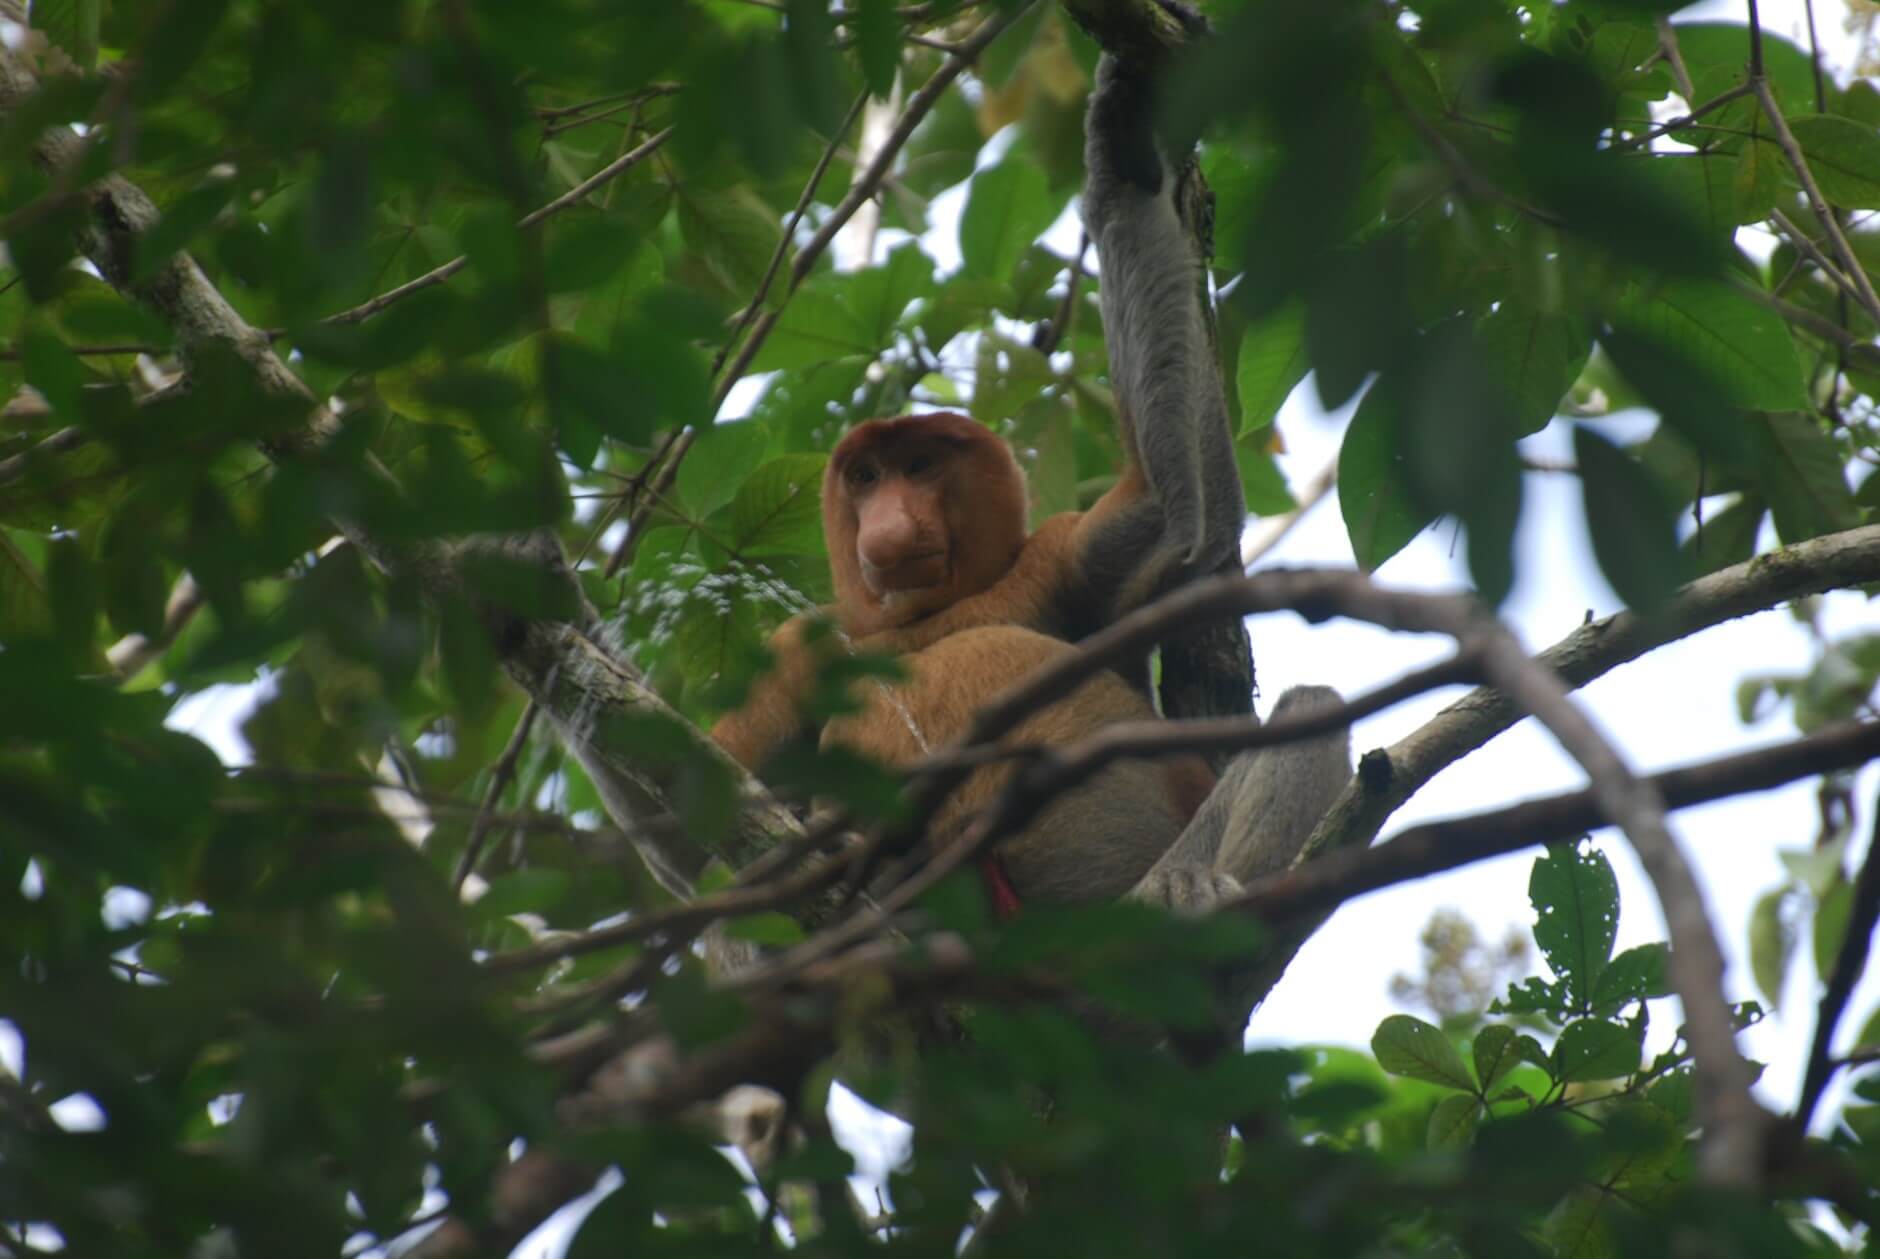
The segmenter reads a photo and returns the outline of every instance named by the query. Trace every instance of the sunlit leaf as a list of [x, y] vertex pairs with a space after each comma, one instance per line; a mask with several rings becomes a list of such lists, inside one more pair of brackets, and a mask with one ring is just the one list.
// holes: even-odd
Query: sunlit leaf
[[974, 176], [960, 221], [960, 246], [968, 274], [989, 279], [1008, 279], [1019, 258], [1054, 217], [1044, 174], [1035, 165], [1010, 159]]

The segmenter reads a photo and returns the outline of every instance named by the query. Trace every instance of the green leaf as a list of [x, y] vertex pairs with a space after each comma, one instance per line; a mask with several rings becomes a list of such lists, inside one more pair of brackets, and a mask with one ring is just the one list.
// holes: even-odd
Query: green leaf
[[26, 381], [44, 397], [60, 420], [66, 423], [75, 423], [84, 414], [81, 401], [86, 372], [79, 359], [58, 335], [42, 322], [35, 319], [27, 325], [22, 338], [21, 357]]
[[479, 918], [488, 919], [523, 913], [543, 915], [569, 893], [573, 878], [567, 871], [553, 868], [536, 868], [517, 871], [493, 880], [484, 895], [475, 902], [475, 913]]
[[[1739, 21], [1711, 21], [1707, 22], [1679, 22], [1674, 25], [1680, 51], [1694, 78], [1706, 70], [1718, 70], [1730, 84], [1742, 81], [1749, 55], [1748, 31]], [[1789, 112], [1812, 106], [1814, 77], [1811, 59], [1806, 51], [1790, 40], [1765, 27], [1762, 33], [1764, 68], [1779, 100], [1787, 103]]]
[[1418, 1079], [1473, 1093], [1475, 1085], [1466, 1066], [1446, 1035], [1438, 1028], [1414, 1017], [1400, 1014], [1388, 1017], [1380, 1023], [1370, 1043], [1380, 1067], [1391, 1074]]
[[1715, 514], [1709, 516], [1680, 545], [1685, 569], [1692, 577], [1703, 576], [1734, 564], [1746, 561], [1754, 554], [1762, 523], [1768, 512], [1767, 504], [1759, 497], [1744, 496]]
[[1279, 410], [1304, 375], [1308, 365], [1306, 349], [1304, 310], [1298, 302], [1289, 302], [1263, 318], [1249, 324], [1243, 336], [1237, 360], [1236, 387], [1241, 408], [1240, 433], [1244, 435], [1269, 426]]
[[1609, 1014], [1627, 1003], [1670, 995], [1667, 977], [1669, 947], [1661, 942], [1633, 947], [1618, 954], [1601, 974], [1595, 986], [1593, 1006], [1597, 1012]]
[[51, 611], [41, 576], [28, 558], [5, 532], [0, 532], [0, 641], [17, 641], [25, 636], [43, 634], [51, 628]]
[[792, 297], [748, 370], [758, 372], [811, 366], [839, 359], [872, 357], [878, 347], [867, 327], [837, 294], [823, 290], [816, 282], [804, 286]]
[[1823, 114], [1789, 117], [1789, 124], [1822, 195], [1833, 205], [1847, 209], [1880, 209], [1880, 131], [1848, 118]]
[[1785, 189], [1791, 176], [1787, 162], [1779, 146], [1772, 141], [1755, 139], [1744, 144], [1736, 155], [1732, 172], [1732, 191], [1739, 224], [1755, 223], [1769, 217]]
[[[991, 88], [1004, 87], [1031, 50], [1051, 6], [1033, 5], [997, 37], [981, 56], [975, 73]], [[1005, 3], [1004, 7], [1008, 12], [1017, 6]]]
[[936, 290], [933, 260], [913, 241], [894, 249], [882, 264], [853, 273], [848, 293], [849, 305], [869, 335], [871, 347], [886, 347], [892, 340], [893, 333], [913, 302], [932, 297]]
[[1781, 863], [1798, 884], [1816, 899], [1824, 897], [1837, 886], [1846, 881], [1845, 861], [1847, 837], [1843, 835], [1834, 839], [1799, 849], [1779, 849], [1776, 854]]
[[[684, 243], [698, 254], [713, 276], [738, 300], [746, 300], [755, 292], [781, 236], [780, 218], [748, 187], [740, 186], [723, 191], [687, 185], [679, 186], [678, 220]], [[790, 265], [786, 256], [783, 267]]]
[[1819, 422], [1809, 415], [1787, 412], [1748, 416], [1744, 429], [1750, 452], [1750, 469], [1772, 513], [1780, 540], [1790, 544], [1852, 527], [1860, 520], [1847, 486], [1844, 462], [1835, 444]]
[[1561, 313], [1540, 311], [1510, 298], [1481, 320], [1477, 330], [1479, 343], [1513, 408], [1516, 434], [1522, 437], [1539, 431], [1555, 416], [1562, 398], [1572, 386], [1587, 361], [1592, 342], [1590, 332], [1583, 322]]
[[1813, 949], [1817, 974], [1825, 980], [1831, 973], [1845, 943], [1854, 900], [1854, 884], [1843, 879], [1818, 901], [1814, 918]]
[[1880, 1048], [1880, 1007], [1876, 1007], [1864, 1023], [1855, 1043], [1850, 1052]]
[[1639, 1068], [1643, 1024], [1634, 1026], [1589, 1019], [1569, 1024], [1562, 1032], [1556, 1044], [1555, 1054], [1560, 1063], [1560, 1080], [1568, 1082], [1578, 1082], [1615, 1079], [1629, 1075]]
[[1480, 1118], [1481, 1104], [1473, 1095], [1459, 1094], [1443, 1098], [1431, 1111], [1427, 1133], [1428, 1147], [1434, 1150], [1465, 1149], [1471, 1144]]
[[1659, 485], [1640, 465], [1585, 425], [1574, 426], [1574, 447], [1581, 483], [1586, 521], [1601, 571], [1627, 605], [1647, 613], [1663, 605], [1685, 577], [1684, 566], [1676, 535], [1674, 510]]
[[1753, 907], [1748, 928], [1748, 942], [1752, 974], [1759, 990], [1771, 1008], [1779, 1008], [1789, 963], [1795, 942], [1794, 930], [1782, 912], [1788, 893], [1787, 888], [1779, 888], [1762, 896]]
[[1563, 844], [1550, 846], [1547, 853], [1535, 861], [1529, 884], [1529, 899], [1537, 915], [1533, 936], [1554, 974], [1565, 983], [1574, 1008], [1588, 1011], [1599, 978], [1611, 957], [1618, 923], [1619, 897], [1616, 879], [1605, 855], [1592, 845]]
[[34, 29], [44, 34], [51, 45], [63, 52], [82, 70], [89, 71], [95, 68], [99, 47], [103, 0], [36, 0], [32, 7], [32, 24]]
[[1338, 486], [1342, 513], [1357, 562], [1367, 572], [1373, 571], [1394, 555], [1435, 519], [1434, 514], [1417, 506], [1406, 480], [1404, 460], [1400, 452], [1400, 403], [1395, 382], [1388, 375], [1374, 383], [1361, 402], [1344, 437], [1338, 465]]
[[851, 27], [855, 34], [857, 53], [869, 91], [878, 99], [886, 99], [891, 91], [901, 58], [901, 20], [896, 12], [896, 0], [859, 0]]
[[1036, 164], [1018, 160], [1008, 160], [974, 175], [960, 222], [960, 243], [966, 274], [989, 279], [1009, 279], [1020, 257], [1056, 215], [1049, 196], [1045, 174]]
[[674, 487], [678, 500], [691, 515], [702, 519], [731, 501], [740, 485], [761, 464], [769, 446], [770, 436], [764, 424], [749, 420], [714, 424], [700, 430], [697, 439], [679, 468]]
[[1269, 434], [1257, 431], [1238, 440], [1235, 445], [1236, 460], [1248, 513], [1261, 516], [1277, 515], [1293, 510], [1297, 504], [1269, 448]]
[[1744, 409], [1776, 410], [1797, 409], [1809, 405], [1799, 358], [1789, 329], [1779, 316], [1717, 282], [1698, 280], [1668, 281], [1651, 295], [1628, 301], [1614, 317], [1614, 325], [1663, 344], [1694, 366], [1709, 373], [1730, 403]]
[[630, 443], [642, 443], [650, 437], [658, 417], [644, 406], [651, 391], [645, 374], [634, 372], [632, 363], [567, 337], [554, 337], [541, 340], [542, 382], [552, 416], [562, 423], [586, 423], [599, 432]]
[[730, 544], [743, 557], [819, 553], [821, 546], [820, 486], [826, 458], [822, 455], [796, 454], [779, 457], [762, 466], [741, 485], [729, 508]]
[[1489, 1090], [1510, 1070], [1520, 1063], [1522, 1057], [1515, 1030], [1505, 1025], [1493, 1024], [1484, 1027], [1477, 1035], [1472, 1046], [1472, 1056], [1477, 1078], [1483, 1091]]

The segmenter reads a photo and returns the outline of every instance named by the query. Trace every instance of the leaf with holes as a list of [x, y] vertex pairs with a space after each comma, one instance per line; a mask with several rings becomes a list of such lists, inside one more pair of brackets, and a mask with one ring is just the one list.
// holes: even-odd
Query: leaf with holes
[[1529, 883], [1529, 898], [1537, 916], [1533, 936], [1554, 974], [1565, 984], [1574, 1009], [1589, 1011], [1597, 983], [1612, 955], [1618, 919], [1619, 892], [1610, 862], [1596, 847], [1571, 845], [1554, 845], [1534, 864]]
[[1632, 1026], [1588, 1019], [1573, 1023], [1564, 1029], [1556, 1045], [1555, 1053], [1560, 1065], [1560, 1079], [1569, 1082], [1617, 1079], [1636, 1071], [1640, 1062], [1640, 1048], [1643, 1025]]

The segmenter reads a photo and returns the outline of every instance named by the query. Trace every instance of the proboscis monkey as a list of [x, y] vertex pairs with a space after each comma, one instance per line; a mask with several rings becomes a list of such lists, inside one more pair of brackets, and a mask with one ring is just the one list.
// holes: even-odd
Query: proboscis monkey
[[[906, 681], [869, 689], [863, 711], [828, 723], [820, 733], [891, 765], [908, 764], [957, 740], [984, 703], [1107, 623], [1188, 578], [1217, 572], [1237, 558], [1244, 503], [1215, 355], [1201, 304], [1200, 271], [1174, 203], [1178, 160], [1152, 128], [1148, 69], [1104, 55], [1088, 112], [1083, 216], [1100, 259], [1101, 301], [1127, 468], [1089, 511], [1058, 514], [1028, 533], [1024, 476], [1008, 445], [966, 416], [944, 413], [865, 422], [838, 444], [826, 471], [821, 507], [837, 602], [826, 610], [858, 651], [900, 653]], [[1057, 800], [1001, 847], [986, 874], [995, 903], [1087, 903], [1129, 896], [1189, 911], [1204, 908], [1290, 858], [1351, 774], [1346, 733], [1241, 755], [1217, 781], [1200, 759], [1118, 762]], [[800, 707], [814, 673], [799, 617], [772, 638], [778, 666], [755, 684], [744, 707], [717, 722], [711, 736], [749, 768], [787, 741], [809, 736]], [[1154, 718], [1143, 669], [1134, 678], [1104, 672], [1009, 734], [1012, 742], [1069, 743], [1109, 723]], [[942, 845], [1004, 784], [1008, 768], [974, 773], [936, 817], [928, 838]], [[1336, 699], [1326, 688], [1296, 688], [1280, 698], [1275, 713]]]

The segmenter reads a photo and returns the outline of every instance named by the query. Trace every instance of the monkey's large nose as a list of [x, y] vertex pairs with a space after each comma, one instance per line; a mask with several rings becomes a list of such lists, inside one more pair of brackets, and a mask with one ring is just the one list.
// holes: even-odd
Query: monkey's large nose
[[857, 546], [859, 558], [866, 567], [878, 570], [892, 568], [911, 556], [919, 542], [919, 524], [915, 517], [900, 503], [890, 500], [879, 504], [871, 503], [859, 523]]

